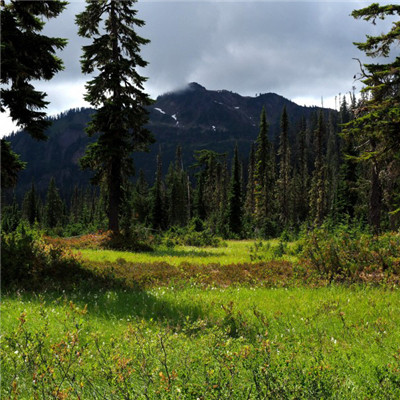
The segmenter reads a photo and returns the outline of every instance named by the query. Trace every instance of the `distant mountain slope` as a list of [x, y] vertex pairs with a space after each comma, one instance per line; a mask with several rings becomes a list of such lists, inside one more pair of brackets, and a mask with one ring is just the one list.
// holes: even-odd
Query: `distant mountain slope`
[[[251, 143], [257, 138], [259, 119], [262, 107], [265, 106], [270, 129], [270, 139], [275, 143], [279, 133], [279, 127], [282, 108], [286, 105], [292, 126], [304, 116], [307, 120], [317, 108], [313, 107], [302, 107], [281, 96], [272, 93], [262, 94], [256, 97], [245, 97], [226, 90], [210, 91], [196, 83], [192, 83], [184, 90], [168, 93], [158, 97], [155, 103], [149, 108], [150, 116], [149, 128], [154, 134], [156, 142], [152, 147], [150, 153], [136, 153], [134, 157], [136, 169], [142, 168], [151, 182], [154, 176], [156, 155], [161, 148], [164, 172], [168, 167], [169, 163], [173, 161], [177, 144], [183, 148], [183, 158], [186, 168], [193, 163], [193, 154], [195, 150], [207, 148], [219, 152], [231, 153], [237, 141], [242, 157], [247, 158]], [[16, 193], [23, 193], [33, 180], [39, 191], [44, 192], [51, 177], [55, 177], [57, 183], [64, 195], [69, 193], [74, 185], [84, 186], [88, 184], [90, 173], [79, 170], [78, 160], [83, 154], [88, 143], [95, 139], [89, 139], [83, 131], [90, 118], [92, 109], [75, 109], [63, 113], [53, 120], [53, 125], [47, 130], [48, 142], [39, 142], [32, 140], [25, 132], [19, 132], [9, 138], [15, 152], [21, 155], [21, 159], [28, 162], [26, 170], [21, 173]]]

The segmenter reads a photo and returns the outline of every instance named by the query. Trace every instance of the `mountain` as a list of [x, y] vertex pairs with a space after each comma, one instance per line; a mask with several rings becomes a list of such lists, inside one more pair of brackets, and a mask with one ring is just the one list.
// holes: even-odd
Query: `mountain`
[[[156, 164], [156, 155], [161, 149], [164, 173], [168, 168], [169, 163], [174, 159], [177, 144], [182, 146], [183, 159], [185, 168], [194, 163], [193, 154], [195, 150], [208, 149], [231, 155], [236, 141], [242, 158], [247, 158], [251, 144], [257, 138], [259, 119], [262, 107], [266, 108], [267, 118], [270, 125], [269, 135], [272, 142], [276, 144], [279, 133], [280, 116], [285, 105], [293, 128], [302, 116], [309, 120], [318, 108], [314, 107], [302, 107], [283, 97], [273, 93], [261, 94], [255, 97], [247, 97], [225, 90], [209, 90], [196, 83], [191, 83], [184, 89], [159, 96], [149, 110], [150, 115], [149, 126], [157, 141], [151, 148], [149, 153], [135, 153], [134, 158], [137, 171], [143, 169], [149, 181], [153, 180]], [[51, 177], [55, 177], [58, 186], [64, 195], [69, 194], [74, 185], [85, 186], [89, 183], [90, 172], [80, 170], [78, 160], [84, 154], [85, 148], [95, 138], [88, 138], [83, 131], [94, 110], [88, 109], [72, 109], [52, 119], [53, 124], [47, 131], [48, 140], [44, 142], [37, 142], [24, 132], [19, 132], [9, 137], [13, 150], [20, 155], [22, 160], [28, 163], [26, 170], [21, 173], [16, 191], [20, 195], [25, 192], [33, 180], [39, 192], [44, 193]], [[292, 136], [296, 133], [293, 129]]]

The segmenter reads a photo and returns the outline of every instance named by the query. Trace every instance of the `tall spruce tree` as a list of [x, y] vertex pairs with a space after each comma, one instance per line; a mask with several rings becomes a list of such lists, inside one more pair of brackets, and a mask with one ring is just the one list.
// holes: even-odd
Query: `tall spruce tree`
[[238, 153], [238, 147], [236, 143], [232, 165], [231, 179], [230, 184], [228, 199], [228, 223], [229, 231], [237, 235], [240, 235], [242, 230], [242, 192], [241, 171]]
[[248, 167], [248, 173], [246, 191], [245, 204], [244, 206], [245, 212], [244, 211], [246, 222], [251, 225], [254, 218], [255, 208], [255, 181], [254, 177], [255, 171], [255, 145], [256, 144], [252, 143], [249, 156]]
[[[41, 34], [45, 24], [44, 19], [51, 19], [57, 17], [66, 7], [67, 2], [55, 0], [51, 1], [12, 1], [7, 3], [0, 1], [1, 13], [1, 84], [0, 107], [2, 113], [8, 111], [11, 118], [18, 126], [25, 130], [34, 138], [40, 140], [46, 139], [44, 131], [51, 123], [46, 117], [45, 107], [49, 104], [45, 99], [46, 93], [36, 90], [31, 82], [35, 80], [49, 80], [58, 72], [63, 69], [63, 63], [55, 54], [56, 50], [60, 50], [64, 48], [67, 42], [65, 39], [46, 36]], [[10, 145], [5, 139], [1, 139], [1, 184], [4, 189], [16, 185], [18, 173], [26, 166], [11, 149]]]
[[310, 197], [310, 213], [312, 222], [317, 225], [321, 224], [325, 215], [325, 180], [324, 182], [325, 172], [323, 154], [323, 149], [325, 133], [325, 123], [322, 109], [319, 113], [317, 126], [314, 132], [315, 160], [311, 184]]
[[164, 184], [162, 178], [162, 165], [161, 156], [159, 153], [157, 156], [157, 164], [156, 177], [154, 185], [152, 189], [151, 198], [150, 220], [151, 224], [154, 229], [163, 229], [166, 227], [167, 219], [165, 207], [165, 191]]
[[280, 143], [278, 153], [279, 158], [280, 156], [279, 165], [278, 194], [279, 208], [279, 219], [285, 228], [288, 224], [290, 219], [290, 179], [291, 171], [290, 158], [291, 160], [289, 141], [288, 134], [289, 136], [289, 122], [286, 107], [284, 105], [281, 118], [281, 124]]
[[34, 183], [32, 181], [31, 188], [25, 195], [23, 200], [22, 209], [22, 214], [24, 218], [28, 221], [30, 225], [34, 225], [35, 221], [39, 221], [40, 217], [39, 216], [39, 202]]
[[56, 186], [54, 178], [51, 178], [46, 196], [46, 200], [45, 207], [44, 211], [45, 223], [48, 228], [54, 228], [58, 226], [62, 223], [63, 219], [63, 207], [64, 209], [63, 203], [59, 194], [58, 188]]
[[272, 222], [274, 214], [275, 168], [275, 163], [272, 145], [271, 144], [268, 138], [268, 132], [269, 126], [267, 122], [265, 108], [263, 107], [260, 118], [260, 125], [259, 134], [256, 141], [257, 146], [255, 156], [254, 191], [255, 189], [255, 220], [257, 228], [267, 235], [272, 234]]
[[96, 133], [100, 133], [98, 140], [88, 148], [86, 154], [81, 161], [82, 166], [96, 172], [91, 182], [98, 184], [104, 179], [108, 192], [108, 209], [109, 229], [119, 233], [119, 217], [122, 200], [124, 184], [133, 173], [133, 162], [131, 155], [133, 151], [146, 150], [148, 145], [154, 141], [151, 133], [144, 127], [148, 120], [148, 114], [145, 107], [151, 104], [151, 100], [144, 91], [143, 85], [146, 80], [136, 70], [147, 65], [140, 55], [140, 47], [150, 42], [137, 34], [134, 28], [143, 26], [144, 22], [136, 17], [137, 12], [134, 8], [136, 0], [122, 1], [105, 0], [101, 1], [87, 0], [87, 6], [85, 11], [77, 15], [76, 20], [80, 36], [93, 39], [92, 44], [83, 47], [83, 55], [81, 59], [82, 72], [86, 74], [99, 73], [86, 84], [85, 100], [97, 109], [86, 131], [91, 136]]
[[[367, 36], [366, 42], [354, 44], [361, 50], [365, 52], [367, 56], [374, 58], [379, 57], [388, 58], [393, 55], [390, 62], [384, 63], [371, 63], [360, 65], [361, 71], [360, 78], [366, 86], [362, 89], [364, 96], [355, 111], [355, 118], [348, 124], [345, 134], [355, 137], [358, 142], [359, 150], [358, 160], [369, 165], [370, 169], [370, 184], [369, 217], [370, 222], [376, 232], [380, 230], [383, 198], [383, 189], [380, 175], [383, 170], [389, 168], [399, 169], [398, 162], [400, 155], [400, 57], [391, 51], [396, 49], [400, 43], [400, 20], [393, 21], [393, 25], [389, 32], [376, 36]], [[390, 4], [382, 6], [376, 3], [365, 8], [353, 11], [352, 16], [357, 19], [363, 19], [376, 25], [376, 20], [394, 16], [400, 16], [400, 5]], [[400, 205], [396, 211], [400, 212]]]

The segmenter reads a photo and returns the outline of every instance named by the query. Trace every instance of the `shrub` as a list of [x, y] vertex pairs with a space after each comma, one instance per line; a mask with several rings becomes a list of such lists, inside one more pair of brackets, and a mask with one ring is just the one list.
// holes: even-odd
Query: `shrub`
[[320, 274], [332, 281], [334, 280], [343, 281], [381, 281], [385, 279], [385, 276], [398, 277], [400, 273], [400, 233], [389, 232], [376, 237], [367, 233], [362, 233], [358, 230], [341, 228], [333, 232], [328, 231], [325, 227], [320, 227], [309, 233], [303, 244], [304, 248], [300, 262], [307, 262]]
[[60, 285], [64, 287], [69, 284], [78, 282], [83, 278], [89, 277], [91, 273], [82, 267], [77, 257], [71, 254], [69, 250], [57, 245], [45, 243], [40, 233], [30, 228], [23, 223], [18, 226], [17, 230], [8, 234], [4, 234], [2, 238], [1, 265], [1, 285], [5, 288], [15, 287], [19, 288], [32, 289]]
[[193, 220], [191, 224], [187, 227], [183, 228], [173, 228], [166, 232], [162, 240], [162, 244], [163, 244], [170, 248], [176, 245], [183, 245], [200, 247], [204, 247], [208, 246], [217, 247], [223, 245], [222, 239], [214, 234], [210, 229], [205, 229], [199, 230], [200, 226], [197, 220]]

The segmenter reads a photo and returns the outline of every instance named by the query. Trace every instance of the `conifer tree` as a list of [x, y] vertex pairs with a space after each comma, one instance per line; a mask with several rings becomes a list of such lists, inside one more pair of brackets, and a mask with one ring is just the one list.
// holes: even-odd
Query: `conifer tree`
[[272, 235], [272, 222], [274, 213], [275, 165], [272, 146], [268, 138], [268, 124], [266, 118], [266, 111], [263, 107], [260, 118], [260, 128], [258, 137], [256, 142], [257, 146], [256, 150], [255, 159], [254, 187], [255, 191], [255, 219], [257, 227], [262, 230], [265, 234]]
[[324, 217], [325, 207], [324, 174], [323, 151], [323, 142], [325, 134], [325, 124], [322, 109], [319, 113], [317, 127], [314, 132], [315, 160], [310, 193], [310, 211], [311, 219], [315, 225], [320, 225], [322, 222]]
[[333, 114], [332, 111], [329, 115], [327, 144], [326, 157], [326, 176], [325, 193], [327, 214], [335, 221], [339, 215], [338, 191], [339, 183], [340, 153], [340, 147]]
[[254, 177], [255, 171], [255, 145], [256, 144], [252, 143], [250, 152], [249, 156], [248, 169], [248, 176], [246, 189], [245, 206], [244, 205], [245, 211], [245, 217], [249, 224], [251, 224], [254, 217], [255, 209], [255, 181]]
[[240, 165], [238, 153], [238, 147], [236, 143], [232, 165], [232, 169], [230, 185], [229, 193], [228, 198], [228, 223], [229, 231], [237, 235], [240, 235], [242, 230], [242, 187]]
[[[1, 113], [8, 111], [11, 118], [20, 128], [24, 129], [34, 138], [40, 140], [46, 139], [44, 131], [52, 123], [46, 119], [46, 114], [43, 110], [49, 104], [45, 100], [46, 94], [35, 89], [31, 82], [35, 80], [49, 80], [58, 72], [63, 69], [63, 63], [55, 54], [56, 50], [62, 50], [68, 42], [64, 39], [41, 35], [45, 23], [42, 19], [51, 19], [57, 17], [64, 9], [68, 2], [62, 1], [12, 1], [8, 3], [1, 1], [1, 83], [0, 108]], [[5, 139], [1, 139], [1, 184], [3, 188], [15, 186], [18, 174], [25, 166], [11, 149], [10, 144]]]
[[165, 191], [164, 184], [162, 180], [162, 163], [160, 153], [157, 156], [157, 164], [156, 177], [151, 196], [152, 196], [151, 205], [150, 216], [150, 220], [151, 224], [154, 229], [164, 229], [166, 226], [165, 196]]
[[305, 118], [303, 117], [300, 122], [298, 135], [297, 156], [297, 163], [295, 177], [294, 191], [296, 192], [294, 196], [294, 208], [295, 221], [297, 224], [304, 222], [307, 218], [309, 210], [309, 179], [308, 162], [307, 139], [307, 126]]
[[134, 209], [135, 214], [134, 215], [137, 220], [141, 223], [146, 224], [148, 220], [150, 211], [150, 199], [149, 186], [142, 169], [139, 170], [139, 176], [134, 188], [133, 195], [133, 201], [132, 205]]
[[290, 217], [289, 213], [290, 211], [290, 189], [289, 191], [291, 169], [290, 160], [290, 151], [288, 133], [289, 135], [289, 124], [286, 106], [282, 110], [281, 123], [280, 143], [278, 153], [280, 158], [279, 167], [278, 192], [279, 210], [279, 219], [285, 228], [288, 225]]
[[28, 221], [30, 225], [34, 225], [35, 221], [39, 221], [39, 209], [38, 198], [35, 187], [34, 183], [32, 181], [31, 188], [25, 195], [23, 200], [22, 211], [23, 217]]
[[181, 146], [178, 146], [176, 152], [175, 163], [170, 165], [168, 173], [166, 177], [168, 210], [168, 216], [169, 224], [172, 225], [184, 226], [188, 221], [188, 209], [187, 176], [183, 169]]
[[134, 28], [143, 26], [144, 22], [136, 17], [137, 11], [133, 8], [137, 0], [119, 1], [107, 0], [99, 2], [88, 0], [86, 10], [75, 17], [81, 36], [94, 39], [92, 44], [83, 47], [83, 55], [81, 59], [82, 72], [88, 74], [99, 73], [86, 84], [85, 100], [97, 109], [87, 129], [87, 133], [91, 136], [96, 133], [100, 133], [98, 140], [88, 148], [81, 162], [82, 166], [94, 170], [95, 174], [92, 182], [98, 184], [104, 179], [108, 193], [108, 209], [109, 229], [115, 232], [119, 232], [119, 217], [123, 196], [123, 187], [129, 176], [133, 175], [133, 161], [130, 154], [134, 151], [145, 150], [153, 138], [149, 131], [144, 127], [148, 120], [148, 113], [145, 107], [152, 103], [142, 87], [146, 79], [139, 74], [138, 69], [147, 65], [140, 55], [140, 47], [150, 42], [138, 35]]
[[44, 208], [45, 216], [45, 222], [47, 227], [52, 228], [59, 226], [63, 219], [63, 203], [59, 194], [58, 188], [56, 186], [54, 178], [51, 178], [48, 189], [46, 197], [45, 210]]
[[[364, 95], [360, 104], [355, 110], [355, 118], [350, 122], [345, 130], [345, 134], [355, 137], [358, 143], [360, 152], [357, 157], [359, 161], [366, 163], [370, 169], [370, 183], [369, 216], [370, 223], [376, 232], [380, 230], [383, 199], [383, 188], [380, 176], [382, 171], [397, 163], [400, 153], [400, 57], [394, 53], [392, 59], [386, 63], [372, 63], [360, 65], [361, 71], [360, 78], [365, 85], [362, 90]], [[365, 43], [354, 43], [360, 50], [365, 52], [367, 56], [375, 58], [380, 57], [387, 58], [391, 56], [391, 50], [396, 49], [400, 43], [400, 20], [395, 20], [389, 32], [376, 36], [368, 36]], [[365, 8], [353, 11], [352, 16], [357, 19], [363, 19], [376, 25], [376, 20], [394, 16], [400, 16], [400, 5], [389, 4], [384, 6], [374, 3]], [[400, 213], [400, 204], [398, 209]]]

